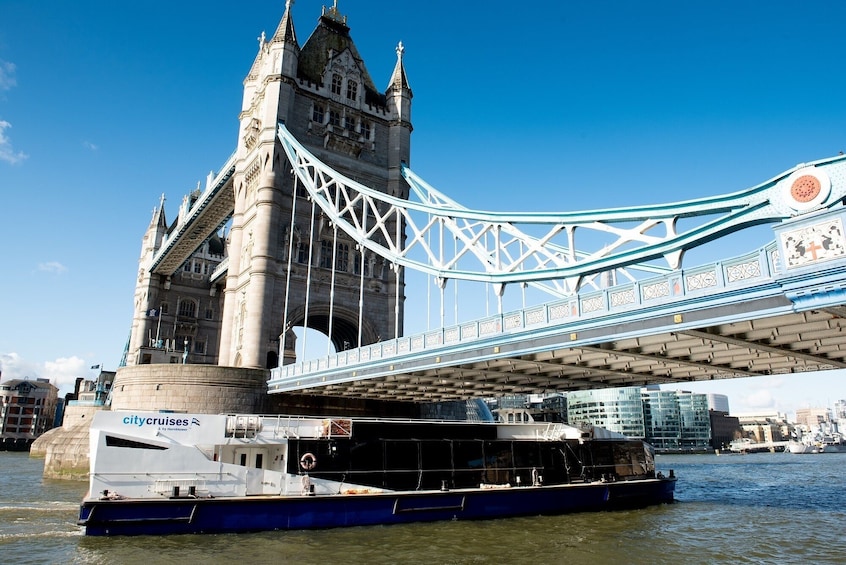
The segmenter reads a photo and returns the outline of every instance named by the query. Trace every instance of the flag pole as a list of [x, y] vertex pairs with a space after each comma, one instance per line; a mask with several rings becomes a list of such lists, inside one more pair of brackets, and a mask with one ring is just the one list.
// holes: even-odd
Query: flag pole
[[156, 348], [160, 348], [160, 333], [162, 313], [162, 310], [161, 303], [157, 313], [158, 318], [157, 327], [157, 331], [155, 344]]

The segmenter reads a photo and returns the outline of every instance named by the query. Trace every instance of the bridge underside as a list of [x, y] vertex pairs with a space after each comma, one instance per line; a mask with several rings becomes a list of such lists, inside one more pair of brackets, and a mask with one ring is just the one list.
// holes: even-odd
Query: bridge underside
[[[783, 374], [801, 378], [798, 373], [846, 368], [846, 308], [837, 306], [802, 312], [788, 312], [761, 318], [710, 325], [689, 324], [684, 318], [721, 318], [726, 312], [704, 310], [683, 315], [666, 315], [644, 320], [633, 320], [616, 325], [614, 334], [621, 337], [603, 341], [600, 329], [593, 337], [590, 332], [529, 335], [520, 340], [496, 346], [481, 345], [475, 350], [434, 355], [429, 359], [418, 359], [405, 371], [399, 363], [386, 367], [379, 365], [370, 368], [375, 374], [368, 376], [368, 368], [352, 372], [349, 379], [335, 379], [324, 385], [314, 383], [298, 391], [304, 394], [426, 402], [493, 396], [656, 384], [675, 384], [731, 378]], [[740, 304], [721, 306], [713, 310], [730, 309], [736, 314], [776, 305], [750, 300]]]

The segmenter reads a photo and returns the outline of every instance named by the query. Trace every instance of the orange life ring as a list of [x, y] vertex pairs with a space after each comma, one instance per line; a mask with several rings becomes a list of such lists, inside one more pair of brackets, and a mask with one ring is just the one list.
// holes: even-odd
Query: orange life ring
[[315, 468], [317, 463], [317, 459], [312, 453], [308, 452], [303, 455], [300, 460], [300, 465], [303, 470], [309, 471]]

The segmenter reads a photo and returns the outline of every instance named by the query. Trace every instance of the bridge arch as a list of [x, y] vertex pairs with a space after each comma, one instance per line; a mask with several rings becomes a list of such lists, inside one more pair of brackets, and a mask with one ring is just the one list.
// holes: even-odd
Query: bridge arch
[[[300, 327], [316, 331], [325, 336], [333, 346], [336, 352], [355, 348], [380, 341], [381, 337], [374, 325], [365, 318], [359, 319], [359, 313], [350, 308], [336, 305], [332, 307], [327, 303], [310, 304], [307, 310], [305, 305], [293, 309], [288, 316], [288, 324], [289, 328]], [[292, 338], [288, 334], [285, 338], [286, 358], [290, 351], [296, 347], [296, 343], [291, 343]]]

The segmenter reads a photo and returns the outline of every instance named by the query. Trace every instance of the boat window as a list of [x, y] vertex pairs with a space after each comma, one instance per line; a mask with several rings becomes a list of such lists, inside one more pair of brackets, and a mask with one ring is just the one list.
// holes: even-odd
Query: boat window
[[246, 466], [247, 464], [247, 454], [245, 453], [241, 453], [240, 456], [240, 465], [242, 466]]
[[255, 464], [255, 468], [260, 469], [262, 468], [263, 464], [263, 454], [259, 453], [257, 455], [256, 453]]
[[137, 441], [106, 435], [106, 445], [110, 447], [116, 447], [140, 449], [165, 450], [168, 449], [167, 447], [148, 444]]

